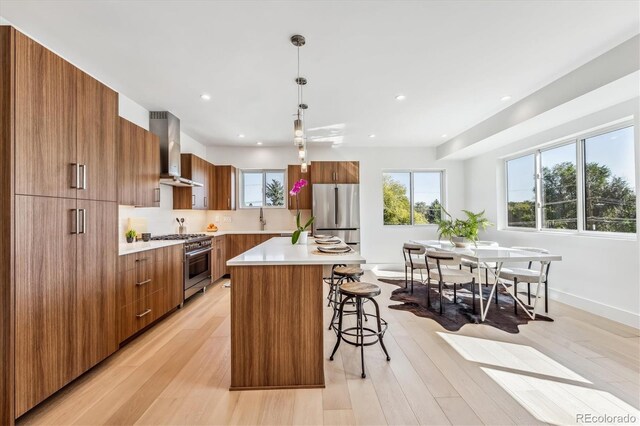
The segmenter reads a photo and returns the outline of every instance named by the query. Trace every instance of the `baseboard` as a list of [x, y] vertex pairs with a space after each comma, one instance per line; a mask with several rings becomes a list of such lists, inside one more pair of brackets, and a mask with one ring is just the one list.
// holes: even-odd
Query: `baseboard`
[[592, 314], [638, 329], [640, 329], [640, 315], [636, 313], [631, 312], [618, 308], [568, 293], [549, 288], [549, 298], [586, 311]]

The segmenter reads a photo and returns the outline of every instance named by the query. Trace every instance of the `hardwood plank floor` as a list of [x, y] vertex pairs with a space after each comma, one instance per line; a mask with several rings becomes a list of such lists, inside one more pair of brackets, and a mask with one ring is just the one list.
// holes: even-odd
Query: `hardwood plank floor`
[[[326, 389], [230, 392], [230, 292], [221, 281], [136, 339], [102, 363], [21, 418], [17, 424], [132, 424], [149, 425], [172, 424], [300, 424], [311, 425], [382, 424], [515, 424], [576, 423], [576, 414], [583, 413], [616, 415], [629, 412], [639, 418], [640, 398], [640, 333], [636, 330], [550, 300], [550, 314], [556, 322], [533, 322], [521, 327], [519, 334], [511, 334], [483, 325], [466, 325], [457, 333], [447, 332], [435, 322], [404, 311], [391, 310], [389, 296], [396, 286], [380, 283], [383, 292], [378, 298], [383, 316], [390, 324], [384, 340], [392, 360], [388, 363], [378, 345], [365, 348], [367, 379], [360, 379], [359, 349], [343, 343], [332, 362], [327, 359], [335, 343], [335, 332], [326, 329], [324, 345]], [[363, 280], [376, 282], [375, 276], [368, 271]], [[325, 307], [325, 325], [330, 317], [330, 309]]]

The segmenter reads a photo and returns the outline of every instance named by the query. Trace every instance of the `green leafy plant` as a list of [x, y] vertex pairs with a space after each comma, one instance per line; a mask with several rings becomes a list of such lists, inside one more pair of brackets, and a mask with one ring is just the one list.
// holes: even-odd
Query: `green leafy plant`
[[466, 220], [454, 219], [442, 206], [441, 208], [447, 217], [448, 218], [440, 219], [436, 219], [436, 223], [438, 226], [439, 239], [445, 238], [451, 240], [455, 237], [462, 237], [475, 243], [478, 239], [478, 234], [480, 229], [484, 230], [488, 227], [493, 225], [485, 216], [485, 211], [476, 213], [466, 210], [462, 210], [466, 216]]
[[135, 238], [137, 234], [135, 230], [131, 229], [127, 231], [125, 235], [126, 237], [131, 239], [135, 239]]
[[298, 195], [302, 188], [309, 183], [304, 179], [300, 179], [295, 183], [293, 187], [290, 191], [290, 195], [296, 197], [296, 207], [297, 211], [296, 218], [296, 229], [292, 235], [292, 244], [296, 244], [299, 240], [300, 234], [311, 226], [315, 218], [312, 216], [304, 226], [301, 226], [301, 214], [299, 208], [299, 204]]

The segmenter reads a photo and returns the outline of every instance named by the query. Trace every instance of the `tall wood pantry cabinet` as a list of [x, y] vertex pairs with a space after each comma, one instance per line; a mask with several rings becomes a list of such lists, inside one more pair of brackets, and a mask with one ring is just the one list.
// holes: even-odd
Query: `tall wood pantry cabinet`
[[0, 191], [0, 225], [3, 237], [0, 247], [2, 285], [0, 289], [0, 373], [0, 424], [13, 424], [15, 419], [116, 350], [118, 345], [115, 314], [117, 243], [117, 140], [118, 94], [10, 26], [1, 26], [0, 31]]

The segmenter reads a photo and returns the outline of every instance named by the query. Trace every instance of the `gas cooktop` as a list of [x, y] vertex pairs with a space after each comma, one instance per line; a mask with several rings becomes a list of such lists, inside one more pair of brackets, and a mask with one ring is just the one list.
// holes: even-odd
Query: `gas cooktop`
[[169, 234], [167, 235], [152, 236], [151, 240], [186, 240], [186, 241], [199, 239], [204, 238], [211, 238], [204, 234]]

